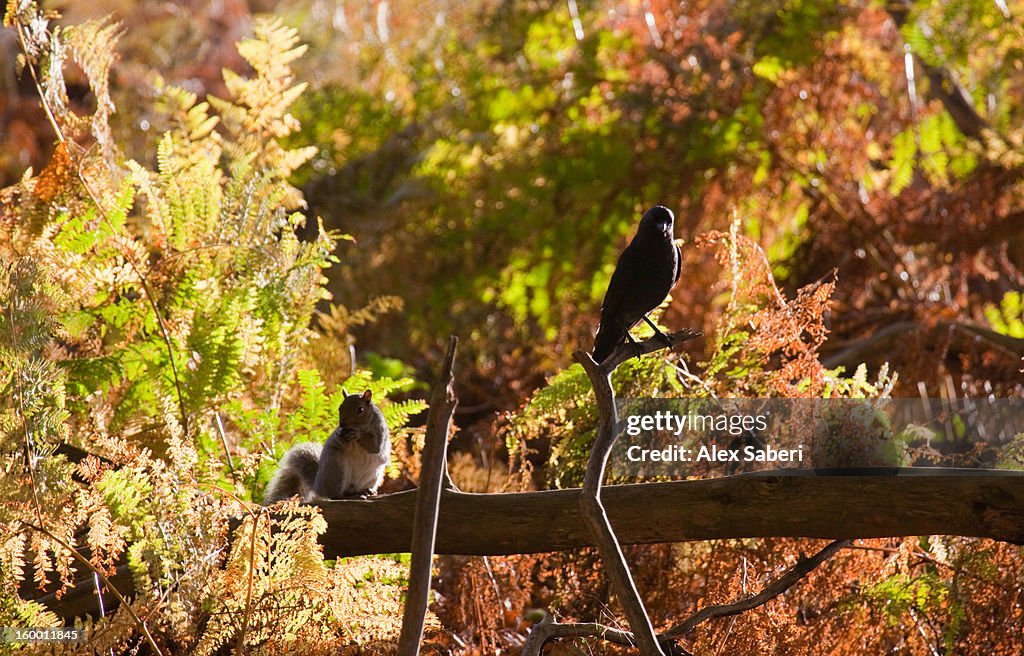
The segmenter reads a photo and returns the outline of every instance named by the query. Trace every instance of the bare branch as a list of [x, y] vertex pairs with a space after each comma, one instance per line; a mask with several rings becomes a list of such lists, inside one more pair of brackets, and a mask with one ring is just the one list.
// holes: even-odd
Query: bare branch
[[451, 335], [440, 377], [432, 393], [423, 449], [420, 484], [416, 494], [416, 508], [413, 520], [410, 577], [397, 653], [401, 656], [414, 656], [418, 654], [423, 632], [431, 582], [431, 575], [441, 494], [446, 478], [446, 449], [453, 414], [457, 401], [453, 385], [453, 370], [458, 338]]
[[687, 330], [667, 336], [658, 335], [642, 342], [619, 345], [602, 364], [597, 364], [589, 354], [578, 351], [573, 356], [584, 368], [593, 386], [599, 413], [599, 424], [586, 469], [580, 502], [583, 518], [600, 553], [607, 574], [635, 636], [636, 644], [643, 656], [660, 656], [664, 654], [658, 642], [648, 615], [631, 576], [619, 543], [600, 499], [601, 489], [609, 455], [617, 437], [618, 418], [610, 375], [617, 366], [627, 359], [666, 348], [672, 348], [698, 335], [695, 331]]
[[732, 616], [763, 605], [789, 589], [841, 549], [849, 545], [851, 540], [837, 540], [832, 542], [810, 558], [802, 558], [785, 574], [768, 585], [759, 593], [732, 603], [706, 607], [689, 618], [664, 633], [666, 637], [680, 637], [708, 619]]
[[[675, 641], [708, 619], [733, 616], [765, 604], [786, 591], [840, 550], [850, 544], [850, 540], [838, 540], [832, 542], [810, 558], [803, 557], [790, 570], [767, 586], [759, 593], [732, 603], [706, 607], [671, 629], [657, 636], [660, 646], [670, 656], [690, 655]], [[551, 639], [573, 637], [596, 637], [611, 643], [628, 646], [634, 645], [634, 637], [632, 633], [595, 623], [572, 623], [562, 624], [554, 621], [550, 615], [546, 616], [533, 627], [523, 649], [523, 656], [539, 656], [545, 643]]]
[[[682, 344], [704, 335], [701, 331], [690, 329], [684, 329], [664, 336], [656, 335], [638, 343], [627, 343], [620, 346], [602, 363], [598, 367], [601, 374], [609, 374], [621, 364], [631, 358], [640, 356], [667, 348], [673, 351]], [[581, 351], [574, 354], [574, 359], [583, 364]]]
[[[553, 620], [551, 614], [545, 614], [544, 618], [532, 627], [522, 651], [522, 656], [539, 656], [544, 645], [549, 640], [560, 638], [595, 637], [610, 643], [626, 646], [634, 646], [634, 639], [632, 633], [597, 623], [559, 623]], [[676, 643], [673, 639], [661, 638], [661, 647], [667, 656], [692, 656], [692, 654]]]

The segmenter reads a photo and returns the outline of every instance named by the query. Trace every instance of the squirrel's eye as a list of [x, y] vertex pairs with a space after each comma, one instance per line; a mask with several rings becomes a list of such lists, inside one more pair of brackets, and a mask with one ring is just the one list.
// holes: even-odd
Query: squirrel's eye
[[365, 408], [363, 407], [359, 407], [357, 412], [361, 414], [365, 412]]

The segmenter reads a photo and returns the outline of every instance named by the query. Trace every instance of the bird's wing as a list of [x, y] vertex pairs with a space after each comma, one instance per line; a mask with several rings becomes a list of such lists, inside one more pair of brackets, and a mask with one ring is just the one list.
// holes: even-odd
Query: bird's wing
[[611, 277], [601, 309], [602, 318], [618, 314], [636, 281], [640, 264], [639, 260], [634, 253], [633, 243], [630, 243], [623, 251]]

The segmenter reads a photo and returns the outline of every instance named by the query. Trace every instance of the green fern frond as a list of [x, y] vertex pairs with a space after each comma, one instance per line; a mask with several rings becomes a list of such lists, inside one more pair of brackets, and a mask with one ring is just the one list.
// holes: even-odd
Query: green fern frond
[[305, 52], [305, 46], [298, 46], [297, 32], [278, 20], [258, 19], [254, 25], [254, 38], [239, 43], [239, 51], [255, 70], [255, 77], [247, 78], [230, 71], [224, 71], [224, 80], [231, 99], [209, 98], [210, 105], [222, 116], [224, 127], [231, 138], [224, 143], [225, 150], [233, 160], [243, 160], [247, 154], [258, 154], [253, 161], [254, 169], [270, 171], [277, 180], [275, 191], [282, 193], [278, 200], [287, 208], [296, 208], [304, 205], [300, 192], [284, 180], [298, 168], [314, 156], [317, 151], [315, 147], [285, 149], [276, 141], [296, 131], [299, 122], [287, 111], [307, 87], [304, 83], [296, 84], [289, 64]]
[[427, 402], [420, 400], [408, 400], [400, 402], [391, 402], [381, 406], [381, 411], [390, 430], [395, 431], [405, 426], [411, 417], [424, 411], [428, 408]]
[[237, 310], [245, 305], [232, 299], [210, 314], [196, 316], [188, 341], [189, 354], [183, 383], [188, 406], [195, 411], [215, 405], [242, 383], [242, 366], [245, 346], [239, 338], [236, 322], [238, 316]]
[[908, 129], [901, 132], [893, 138], [893, 153], [889, 165], [892, 176], [889, 187], [889, 191], [893, 196], [897, 195], [910, 184], [913, 178], [915, 160], [918, 151], [916, 138], [912, 129]]
[[298, 380], [302, 393], [299, 407], [290, 416], [287, 429], [290, 434], [305, 434], [309, 437], [319, 434], [329, 433], [331, 429], [337, 422], [336, 418], [337, 404], [327, 395], [324, 384], [318, 371], [314, 369], [307, 369], [298, 371]]

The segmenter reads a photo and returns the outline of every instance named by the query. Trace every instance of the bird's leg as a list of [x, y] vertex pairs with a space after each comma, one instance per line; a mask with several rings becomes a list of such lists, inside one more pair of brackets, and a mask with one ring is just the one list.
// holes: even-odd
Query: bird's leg
[[643, 354], [642, 350], [642, 346], [635, 340], [627, 328], [626, 336], [634, 351], [633, 357], [638, 358]]
[[670, 338], [666, 335], [650, 320], [646, 314], [643, 315], [643, 319], [655, 332], [664, 342], [668, 348], [672, 348], [673, 344]]

